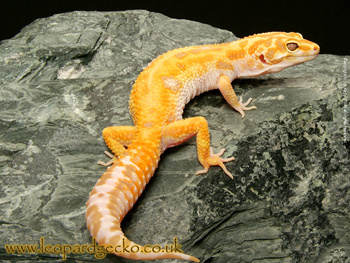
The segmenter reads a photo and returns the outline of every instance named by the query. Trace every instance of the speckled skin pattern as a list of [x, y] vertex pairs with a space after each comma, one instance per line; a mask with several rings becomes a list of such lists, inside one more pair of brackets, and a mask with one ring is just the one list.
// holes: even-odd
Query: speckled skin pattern
[[115, 247], [125, 245], [130, 247], [134, 246], [138, 252], [119, 252], [114, 254], [122, 257], [138, 260], [150, 260], [166, 258], [175, 258], [200, 262], [196, 257], [177, 252], [167, 253], [168, 252], [152, 253], [146, 252], [144, 247], [136, 244], [126, 238], [120, 227], [122, 220], [138, 199], [157, 168], [160, 156], [167, 148], [178, 145], [196, 135], [197, 143], [198, 159], [204, 168], [196, 173], [202, 174], [207, 172], [210, 166], [219, 165], [229, 177], [234, 178], [223, 164], [235, 158], [221, 158], [224, 148], [217, 154], [213, 153], [210, 147], [210, 139], [207, 121], [202, 117], [197, 117], [182, 119], [183, 110], [187, 102], [194, 97], [206, 91], [219, 89], [227, 102], [244, 117], [244, 111], [256, 109], [254, 106], [248, 107], [252, 99], [244, 103], [238, 99], [230, 83], [236, 78], [257, 76], [280, 71], [285, 68], [314, 59], [320, 53], [318, 45], [302, 38], [301, 34], [295, 33], [273, 32], [250, 36], [230, 43], [211, 45], [186, 47], [170, 51], [160, 56], [150, 63], [146, 69], [139, 75], [132, 90], [129, 104], [134, 126], [110, 127], [103, 130], [103, 137], [107, 145], [115, 155], [111, 162], [105, 165], [112, 164], [99, 180], [91, 192], [87, 205], [86, 219], [88, 229], [99, 244], [105, 244]]

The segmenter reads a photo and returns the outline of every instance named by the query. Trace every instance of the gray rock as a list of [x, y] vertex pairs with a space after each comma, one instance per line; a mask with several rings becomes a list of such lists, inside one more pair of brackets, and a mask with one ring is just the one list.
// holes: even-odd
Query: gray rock
[[[233, 181], [225, 175], [220, 168], [212, 167], [207, 175], [194, 176], [201, 167], [197, 159], [194, 139], [165, 152], [155, 175], [136, 205], [123, 222], [123, 228], [130, 239], [141, 244], [168, 244], [176, 235], [185, 252], [198, 257], [204, 262], [350, 262], [350, 207], [349, 124], [348, 57], [321, 55], [315, 60], [268, 76], [233, 81], [237, 92], [245, 98], [253, 97], [258, 110], [249, 112], [244, 120], [226, 104], [219, 92], [206, 93], [192, 100], [186, 108], [184, 116], [204, 116], [208, 120], [214, 149], [227, 148], [226, 156], [236, 156], [236, 161], [227, 164], [227, 168], [236, 176]], [[0, 194], [0, 257], [3, 261], [52, 262], [61, 259], [60, 254], [6, 254], [5, 244], [39, 244], [40, 237], [45, 237], [45, 244], [90, 244], [91, 238], [85, 224], [85, 203], [92, 188], [106, 168], [96, 165], [97, 160], [106, 160], [102, 152], [107, 149], [101, 137], [102, 128], [113, 125], [128, 125], [132, 124], [128, 109], [128, 95], [137, 76], [150, 61], [165, 51], [184, 46], [232, 41], [237, 39], [232, 33], [195, 22], [171, 19], [162, 15], [145, 11], [107, 12], [79, 12], [60, 14], [33, 22], [12, 39], [1, 42], [0, 49], [0, 173], [1, 177]], [[72, 253], [67, 255], [71, 262], [97, 261], [92, 254]], [[103, 262], [132, 262], [109, 254]]]

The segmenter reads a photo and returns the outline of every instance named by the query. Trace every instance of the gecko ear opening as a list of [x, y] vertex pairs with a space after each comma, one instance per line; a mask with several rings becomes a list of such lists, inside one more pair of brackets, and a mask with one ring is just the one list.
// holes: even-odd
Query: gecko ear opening
[[268, 64], [266, 60], [265, 59], [264, 55], [262, 53], [259, 57], [260, 61], [264, 64]]

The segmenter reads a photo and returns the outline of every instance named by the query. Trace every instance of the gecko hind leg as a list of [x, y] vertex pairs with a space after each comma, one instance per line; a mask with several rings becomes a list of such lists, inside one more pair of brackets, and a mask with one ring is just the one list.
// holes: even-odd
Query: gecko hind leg
[[228, 158], [221, 158], [221, 155], [224, 153], [225, 149], [222, 149], [218, 154], [214, 154], [210, 146], [210, 136], [208, 127], [208, 123], [204, 117], [193, 117], [187, 119], [179, 120], [171, 123], [167, 125], [163, 133], [162, 139], [162, 143], [165, 148], [176, 146], [196, 135], [197, 135], [197, 149], [198, 159], [204, 168], [204, 170], [200, 170], [195, 174], [203, 174], [207, 172], [211, 166], [220, 166], [227, 175], [233, 180], [233, 176], [225, 167], [224, 163], [234, 160], [234, 157]]
[[[215, 159], [219, 159], [219, 161], [216, 161], [218, 164], [228, 176], [232, 179], [234, 179], [233, 178], [232, 174], [228, 171], [226, 167], [223, 163], [228, 162], [235, 160], [235, 158], [234, 157], [226, 158], [221, 158], [221, 156], [225, 151], [225, 149], [221, 149], [221, 150], [219, 153], [215, 154], [213, 152], [212, 147], [210, 147], [210, 157], [215, 160]], [[210, 166], [209, 166], [205, 168], [205, 169], [197, 171], [196, 174], [197, 175], [204, 174], [208, 172]]]
[[107, 162], [99, 161], [96, 163], [99, 165], [108, 166], [113, 164], [118, 158], [121, 154], [123, 154], [126, 149], [125, 146], [127, 146], [130, 144], [132, 139], [134, 138], [134, 134], [136, 129], [134, 126], [111, 126], [113, 127], [108, 127], [104, 129], [102, 133], [103, 135], [104, 140], [109, 149], [114, 153], [112, 154], [107, 151], [104, 151], [106, 155], [111, 158], [111, 160]]
[[105, 166], [109, 166], [113, 164], [117, 159], [117, 157], [109, 152], [108, 151], [104, 151], [105, 155], [106, 155], [112, 160], [107, 161], [109, 162], [98, 161], [97, 164], [100, 165]]

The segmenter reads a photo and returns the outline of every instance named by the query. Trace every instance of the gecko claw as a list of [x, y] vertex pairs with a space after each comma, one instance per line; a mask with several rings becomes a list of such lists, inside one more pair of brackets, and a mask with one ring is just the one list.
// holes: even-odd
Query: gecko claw
[[235, 158], [233, 157], [227, 158], [223, 158], [219, 157], [222, 156], [225, 151], [225, 149], [221, 149], [219, 153], [215, 154], [214, 154], [212, 149], [210, 146], [210, 156], [205, 161], [201, 162], [204, 168], [205, 169], [196, 172], [196, 175], [204, 174], [208, 172], [210, 166], [216, 166], [214, 165], [220, 166], [227, 175], [232, 179], [233, 179], [233, 175], [229, 172], [224, 164], [225, 162], [229, 162], [234, 160]]
[[248, 99], [247, 102], [243, 103], [243, 100], [241, 96], [240, 99], [238, 103], [240, 105], [232, 107], [239, 112], [244, 119], [245, 115], [244, 111], [247, 111], [257, 109], [257, 107], [255, 106], [247, 107], [245, 107], [251, 103], [253, 99], [251, 98]]
[[107, 151], [104, 151], [105, 155], [106, 155], [110, 158], [112, 159], [107, 162], [99, 161], [96, 163], [99, 165], [105, 166], [109, 166], [113, 164], [117, 159], [117, 157], [116, 156], [112, 154]]

